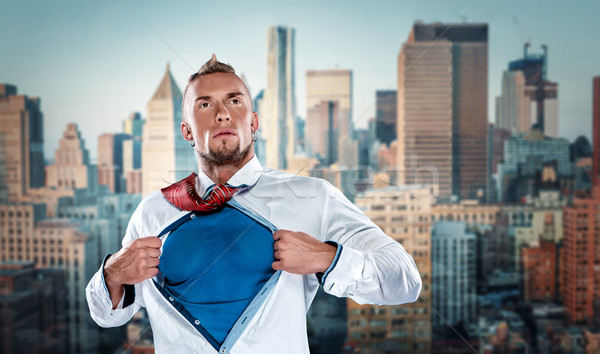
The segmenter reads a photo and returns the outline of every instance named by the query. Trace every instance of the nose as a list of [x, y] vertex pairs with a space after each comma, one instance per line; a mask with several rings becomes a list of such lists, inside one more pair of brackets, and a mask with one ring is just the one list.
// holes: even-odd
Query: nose
[[227, 121], [231, 120], [229, 111], [226, 109], [225, 105], [221, 104], [218, 107], [218, 109], [216, 117], [217, 122]]

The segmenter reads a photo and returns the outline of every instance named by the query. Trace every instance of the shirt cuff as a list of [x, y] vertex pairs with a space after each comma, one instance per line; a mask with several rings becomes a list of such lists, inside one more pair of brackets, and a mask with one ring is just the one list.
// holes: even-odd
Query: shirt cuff
[[334, 269], [337, 264], [339, 258], [342, 251], [343, 247], [342, 245], [336, 242], [332, 241], [325, 241], [325, 243], [329, 244], [335, 247], [336, 247], [336, 252], [333, 260], [329, 267], [327, 268], [325, 272], [320, 272], [316, 273], [316, 276], [319, 282], [319, 284], [323, 285], [325, 283], [326, 279], [330, 272]]
[[[126, 284], [124, 287], [124, 295], [115, 309], [123, 309], [129, 306], [134, 303], [135, 297], [135, 286]], [[104, 268], [105, 264], [108, 259], [113, 254], [107, 254], [103, 260], [100, 274], [103, 286], [109, 299], [112, 301], [110, 297], [110, 293], [108, 290], [104, 276]]]

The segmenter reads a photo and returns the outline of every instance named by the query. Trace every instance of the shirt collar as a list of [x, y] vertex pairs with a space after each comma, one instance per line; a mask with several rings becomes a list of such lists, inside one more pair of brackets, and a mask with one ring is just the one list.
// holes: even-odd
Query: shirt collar
[[[252, 159], [249, 161], [228, 180], [226, 184], [232, 187], [251, 187], [255, 185], [263, 171], [263, 168], [255, 154]], [[209, 188], [216, 184], [215, 182], [200, 169], [196, 183], [196, 189], [199, 196], [203, 196]]]

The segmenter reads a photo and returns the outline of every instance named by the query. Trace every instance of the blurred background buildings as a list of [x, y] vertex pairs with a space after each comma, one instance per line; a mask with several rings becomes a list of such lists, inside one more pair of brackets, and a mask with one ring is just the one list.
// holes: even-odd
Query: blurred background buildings
[[[320, 291], [307, 316], [310, 346], [312, 353], [598, 353], [600, 343], [600, 77], [590, 78], [586, 85], [593, 83], [592, 143], [583, 135], [572, 142], [560, 135], [558, 104], [558, 83], [548, 79], [549, 47], [541, 46], [542, 54], [530, 54], [530, 43], [524, 44], [523, 57], [509, 62], [505, 72], [489, 72], [489, 29], [486, 23], [427, 23], [415, 21], [398, 50], [397, 71], [387, 73], [397, 79], [397, 86], [373, 91], [375, 112], [366, 129], [356, 127], [357, 113], [352, 111], [359, 77], [355, 69], [314, 68], [296, 74], [297, 38], [302, 33], [287, 25], [266, 28], [266, 86], [254, 94], [254, 106], [261, 120], [256, 152], [262, 164], [298, 175], [324, 178], [336, 186], [388, 235], [402, 244], [414, 258], [423, 279], [423, 292], [416, 303], [397, 306], [358, 305], [351, 300], [333, 298]], [[168, 64], [162, 78], [156, 76], [154, 94], [147, 98], [146, 110], [123, 117], [122, 131], [98, 132], [96, 160], [91, 159], [81, 132], [85, 124], [70, 123], [65, 126], [53, 158], [44, 157], [44, 117], [41, 99], [17, 92], [19, 82], [0, 84], [0, 291], [1, 351], [52, 353], [153, 353], [150, 323], [142, 310], [123, 328], [101, 329], [90, 319], [83, 289], [106, 255], [119, 249], [129, 218], [144, 196], [197, 170], [197, 159], [180, 134], [182, 92]], [[488, 76], [501, 76], [501, 93], [495, 100], [495, 123], [488, 123]], [[306, 112], [299, 112], [297, 102], [297, 76], [306, 77]]]

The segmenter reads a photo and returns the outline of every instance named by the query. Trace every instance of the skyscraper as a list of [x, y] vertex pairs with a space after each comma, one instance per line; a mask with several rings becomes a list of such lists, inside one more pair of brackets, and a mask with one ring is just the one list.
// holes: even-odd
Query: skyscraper
[[145, 121], [141, 116], [140, 112], [134, 112], [130, 114], [129, 118], [123, 121], [123, 133], [127, 134], [133, 137], [142, 137], [143, 132], [143, 128]]
[[392, 141], [396, 140], [397, 129], [396, 125], [397, 117], [397, 90], [377, 90], [375, 96], [376, 113], [375, 120], [375, 131], [376, 139], [389, 146]]
[[503, 72], [502, 93], [496, 100], [496, 123], [497, 127], [515, 132], [527, 132], [533, 124], [537, 124], [544, 134], [551, 137], [558, 137], [558, 84], [547, 80], [547, 62], [548, 58], [547, 47], [543, 45], [543, 54], [528, 54], [529, 42], [524, 45], [524, 55], [522, 59], [511, 61], [507, 71]]
[[307, 119], [306, 124], [306, 150], [310, 156], [319, 156], [324, 159], [327, 166], [338, 161], [339, 144], [343, 137], [352, 138], [351, 124], [352, 114], [352, 71], [347, 69], [336, 70], [309, 70], [306, 74]]
[[69, 123], [66, 128], [59, 142], [59, 146], [55, 153], [54, 163], [46, 167], [47, 179], [47, 186], [62, 188], [77, 188], [81, 189], [90, 188], [97, 181], [97, 177], [93, 175], [96, 171], [90, 171], [89, 158], [89, 151], [85, 148], [83, 140], [76, 124], [74, 123]]
[[286, 169], [289, 161], [295, 154], [295, 129], [296, 109], [295, 86], [295, 30], [290, 27], [273, 26], [268, 28], [267, 35], [267, 86], [264, 94], [263, 105], [260, 109], [262, 115], [261, 134], [265, 141], [265, 154], [266, 165], [271, 168]]
[[594, 145], [592, 175], [592, 190], [589, 195], [574, 197], [572, 205], [565, 207], [564, 213], [563, 251], [561, 253], [561, 281], [562, 299], [566, 308], [567, 320], [572, 324], [579, 324], [600, 325], [600, 266], [600, 252], [598, 251], [600, 243], [600, 235], [598, 231], [600, 226], [600, 86], [600, 76], [593, 78], [593, 133]]
[[435, 186], [419, 185], [392, 187], [365, 191], [356, 198], [355, 204], [376, 224], [388, 235], [402, 244], [408, 253], [413, 257], [422, 278], [422, 290], [417, 302], [396, 306], [359, 305], [348, 298], [348, 342], [369, 352], [416, 353], [431, 353], [432, 323], [432, 312], [429, 305], [432, 296], [431, 283], [432, 276], [431, 269], [431, 213], [436, 193]]
[[553, 163], [554, 179], [561, 187], [567, 187], [569, 182], [573, 180], [572, 169], [569, 157], [569, 143], [567, 139], [559, 138], [551, 138], [544, 135], [541, 130], [534, 127], [526, 134], [515, 135], [505, 140], [504, 147], [503, 161], [497, 164], [497, 183], [498, 201], [518, 202], [523, 196], [536, 196], [542, 187], [543, 170]]
[[432, 317], [434, 326], [456, 325], [460, 322], [471, 324], [475, 322], [476, 308], [476, 249], [475, 234], [467, 231], [465, 222], [453, 222], [443, 221], [435, 224], [432, 233], [432, 248], [431, 252], [432, 264], [432, 305], [440, 315]]
[[22, 197], [27, 194], [30, 188], [42, 187], [44, 182], [43, 127], [43, 117], [40, 98], [17, 94], [17, 86], [0, 83], [0, 155], [4, 156], [0, 178], [0, 195], [4, 194], [8, 201], [17, 201]]
[[308, 109], [307, 116], [306, 133], [307, 139], [306, 150], [309, 156], [318, 158], [323, 161], [326, 166], [333, 164], [338, 160], [338, 143], [340, 134], [339, 121], [343, 115], [340, 111], [340, 101], [322, 101]]
[[128, 119], [123, 122], [123, 132], [131, 136], [131, 139], [123, 141], [123, 157], [122, 175], [126, 184], [125, 191], [128, 193], [142, 193], [141, 182], [142, 173], [141, 172], [142, 161], [143, 129], [145, 121], [139, 112], [133, 112]]
[[98, 184], [108, 186], [110, 191], [114, 193], [123, 193], [125, 190], [123, 175], [123, 161], [124, 143], [127, 141], [131, 141], [131, 136], [124, 133], [106, 133], [98, 136], [98, 158], [97, 162], [98, 170]]
[[399, 176], [400, 183], [406, 184], [439, 182], [440, 196], [456, 195], [462, 198], [480, 197], [486, 186], [487, 95], [488, 37], [488, 28], [486, 24], [425, 24], [416, 22], [402, 47], [398, 59], [397, 129], [398, 149], [398, 167], [402, 170]]
[[182, 138], [180, 125], [182, 117], [181, 107], [182, 103], [182, 95], [171, 73], [169, 65], [167, 63], [166, 71], [159, 85], [147, 106], [147, 120], [144, 126], [142, 154], [142, 194], [146, 195], [186, 177], [198, 169], [194, 149], [190, 147], [189, 143]]

